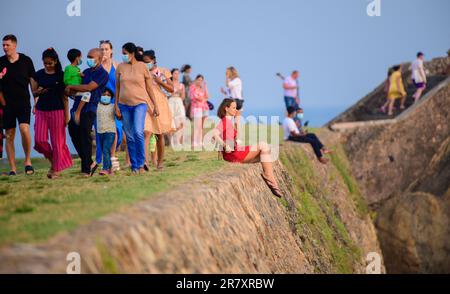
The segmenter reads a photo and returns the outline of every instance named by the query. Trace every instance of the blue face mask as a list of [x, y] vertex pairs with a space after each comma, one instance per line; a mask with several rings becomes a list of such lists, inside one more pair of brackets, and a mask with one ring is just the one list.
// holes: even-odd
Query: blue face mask
[[303, 113], [297, 113], [297, 118], [301, 120], [302, 118], [303, 120], [304, 114]]
[[101, 96], [100, 101], [100, 103], [107, 105], [111, 103], [111, 97], [109, 96]]
[[122, 54], [122, 61], [125, 63], [130, 63], [129, 57], [128, 54], [124, 54], [123, 56]]
[[152, 70], [154, 66], [153, 62], [148, 63], [146, 64], [148, 69], [151, 70]]
[[95, 59], [91, 58], [89, 58], [88, 57], [87, 62], [88, 67], [92, 68], [96, 66], [96, 64]]
[[82, 65], [83, 61], [80, 59], [78, 63], [78, 66]]

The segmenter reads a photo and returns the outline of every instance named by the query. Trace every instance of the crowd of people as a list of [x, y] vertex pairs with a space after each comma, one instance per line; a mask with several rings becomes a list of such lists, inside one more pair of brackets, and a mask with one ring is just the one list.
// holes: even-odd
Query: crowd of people
[[[191, 65], [187, 65], [169, 70], [158, 65], [155, 50], [146, 50], [130, 42], [122, 45], [121, 63], [113, 61], [113, 44], [108, 40], [101, 40], [98, 47], [90, 49], [84, 59], [81, 50], [74, 48], [67, 52], [68, 65], [63, 69], [60, 57], [54, 48], [46, 48], [42, 54], [43, 69], [36, 71], [32, 59], [17, 50], [18, 39], [13, 35], [5, 35], [2, 42], [5, 55], [0, 58], [0, 111], [2, 126], [6, 131], [6, 150], [10, 169], [9, 176], [17, 175], [14, 144], [16, 128], [18, 124], [25, 156], [24, 165], [26, 176], [35, 173], [30, 157], [31, 147], [30, 120], [32, 113], [35, 117], [34, 130], [34, 149], [49, 161], [48, 179], [55, 179], [62, 176], [61, 172], [73, 166], [73, 161], [67, 144], [66, 127], [81, 162], [81, 176], [92, 177], [101, 166], [100, 175], [111, 175], [121, 168], [116, 153], [121, 144], [126, 145], [126, 163], [134, 174], [148, 173], [150, 162], [159, 171], [163, 170], [166, 135], [170, 138], [172, 147], [185, 144], [184, 129], [189, 118], [193, 123], [193, 136], [191, 144], [194, 150], [202, 150], [204, 124], [214, 106], [208, 101], [210, 96], [204, 76], [199, 73], [193, 81], [190, 76], [192, 71]], [[256, 146], [240, 146], [238, 138], [240, 116], [243, 109], [242, 83], [236, 68], [228, 67], [225, 76], [225, 88], [220, 89], [225, 97], [218, 110], [219, 124], [214, 130], [214, 139], [220, 145], [224, 160], [239, 163], [261, 163], [263, 168], [262, 178], [275, 196], [282, 197], [281, 192], [273, 174], [271, 150], [267, 143], [262, 142]], [[95, 160], [93, 160], [93, 130], [95, 130]], [[81, 72], [80, 66], [85, 61], [88, 68]], [[33, 100], [30, 96], [30, 85]]]

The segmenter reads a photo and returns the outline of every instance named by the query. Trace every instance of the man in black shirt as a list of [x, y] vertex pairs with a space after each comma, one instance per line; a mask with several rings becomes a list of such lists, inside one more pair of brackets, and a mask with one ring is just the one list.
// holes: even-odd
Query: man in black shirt
[[3, 96], [0, 102], [4, 105], [3, 122], [3, 127], [6, 131], [6, 150], [10, 167], [10, 175], [16, 175], [15, 155], [14, 142], [16, 130], [16, 120], [18, 122], [22, 140], [22, 144], [25, 154], [25, 174], [33, 174], [34, 170], [31, 164], [30, 151], [31, 147], [30, 124], [31, 107], [29, 89], [30, 78], [35, 74], [35, 70], [32, 60], [27, 56], [17, 52], [17, 38], [13, 35], [6, 35], [3, 39], [3, 48], [5, 55], [0, 58], [0, 96]]

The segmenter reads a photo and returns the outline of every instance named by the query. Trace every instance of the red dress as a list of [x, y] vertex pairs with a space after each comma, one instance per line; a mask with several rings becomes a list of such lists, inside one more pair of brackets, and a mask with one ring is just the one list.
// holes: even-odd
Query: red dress
[[221, 131], [222, 135], [222, 140], [231, 147], [233, 151], [229, 153], [222, 151], [223, 159], [229, 162], [240, 163], [245, 159], [250, 151], [250, 146], [241, 147], [243, 146], [238, 146], [236, 142], [237, 134], [236, 130], [231, 120], [226, 117], [224, 117], [221, 121], [218, 127], [219, 131]]

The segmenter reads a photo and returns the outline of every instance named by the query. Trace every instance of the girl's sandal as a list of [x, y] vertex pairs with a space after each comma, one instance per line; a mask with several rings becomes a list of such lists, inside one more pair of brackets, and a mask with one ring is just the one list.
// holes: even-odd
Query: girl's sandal
[[25, 174], [28, 175], [33, 175], [35, 172], [33, 166], [29, 165], [25, 166]]
[[271, 191], [273, 195], [279, 198], [282, 198], [282, 194], [281, 190], [268, 179], [266, 178], [264, 174], [261, 174], [261, 176]]

